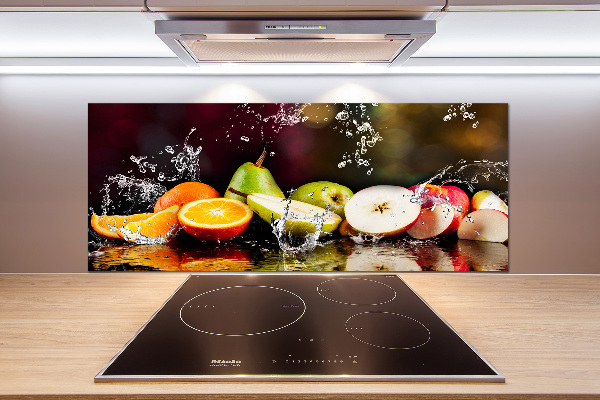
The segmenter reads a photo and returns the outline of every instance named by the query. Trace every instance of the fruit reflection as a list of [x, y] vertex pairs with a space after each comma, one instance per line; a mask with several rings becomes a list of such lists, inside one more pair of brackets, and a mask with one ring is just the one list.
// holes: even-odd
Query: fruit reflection
[[457, 240], [456, 247], [458, 253], [473, 270], [480, 271], [499, 271], [508, 269], [508, 247], [501, 243], [465, 240]]
[[164, 270], [178, 270], [180, 263], [180, 259], [176, 251], [168, 246], [156, 244], [154, 245], [116, 246], [95, 252], [96, 256], [93, 260], [92, 265], [95, 270], [119, 269]]
[[411, 246], [409, 249], [409, 253], [415, 257], [418, 264], [423, 270], [436, 271], [462, 271], [470, 269], [462, 264], [455, 262], [458, 260], [444, 249], [434, 242], [423, 242], [422, 244]]
[[315, 249], [309, 252], [304, 253], [288, 254], [282, 251], [269, 253], [258, 265], [260, 270], [291, 271], [336, 271], [345, 270], [349, 251], [348, 244], [343, 241], [331, 241], [329, 242], [319, 243]]
[[181, 258], [181, 262], [179, 266], [179, 271], [247, 271], [253, 269], [253, 264], [249, 255], [245, 248], [234, 246], [228, 246], [218, 247], [216, 246], [200, 250], [188, 251]]
[[373, 245], [358, 245], [353, 248], [351, 253], [348, 257], [346, 267], [346, 271], [421, 271], [421, 268], [413, 256], [403, 248], [395, 246], [393, 243], [380, 243]]

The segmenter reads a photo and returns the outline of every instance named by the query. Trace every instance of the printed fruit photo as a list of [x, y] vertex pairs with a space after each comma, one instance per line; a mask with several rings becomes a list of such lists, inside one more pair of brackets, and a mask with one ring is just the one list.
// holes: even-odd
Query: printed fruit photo
[[283, 199], [273, 196], [258, 193], [254, 193], [248, 196], [248, 204], [255, 213], [266, 222], [270, 223], [274, 220], [279, 219], [285, 216], [286, 219], [284, 229], [289, 233], [299, 237], [303, 237], [316, 232], [319, 219], [323, 221], [322, 228], [323, 235], [334, 231], [342, 221], [340, 216], [328, 210], [306, 203], [294, 200]]
[[154, 213], [158, 212], [168, 208], [174, 205], [181, 207], [186, 204], [193, 201], [198, 200], [216, 198], [221, 197], [215, 189], [210, 186], [200, 182], [184, 182], [174, 187], [166, 192], [158, 199], [154, 207]]
[[230, 240], [238, 236], [244, 232], [250, 223], [253, 214], [251, 209], [244, 203], [238, 200], [222, 198], [210, 199], [199, 200], [188, 203], [181, 208], [178, 215], [179, 222], [185, 232], [200, 240], [213, 241]]
[[364, 189], [354, 194], [346, 204], [345, 212], [348, 223], [352, 228], [362, 233], [377, 236], [396, 236], [410, 228], [419, 217], [421, 209], [418, 199], [413, 191], [399, 186], [379, 185]]

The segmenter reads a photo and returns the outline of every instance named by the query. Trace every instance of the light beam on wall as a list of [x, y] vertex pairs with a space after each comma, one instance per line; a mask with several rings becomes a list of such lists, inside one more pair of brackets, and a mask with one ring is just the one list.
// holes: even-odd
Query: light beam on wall
[[235, 82], [219, 86], [203, 94], [194, 100], [195, 102], [212, 103], [218, 103], [222, 102], [231, 103], [231, 102], [238, 103], [263, 103], [274, 102], [262, 94], [252, 89], [245, 85]]

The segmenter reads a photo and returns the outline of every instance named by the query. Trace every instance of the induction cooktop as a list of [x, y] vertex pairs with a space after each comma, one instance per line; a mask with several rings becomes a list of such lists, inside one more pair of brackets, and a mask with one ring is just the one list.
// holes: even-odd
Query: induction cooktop
[[397, 275], [373, 274], [227, 274], [192, 274], [95, 378], [95, 382], [122, 381], [218, 381], [222, 380], [339, 381], [459, 381], [504, 382], [504, 377], [471, 346]]

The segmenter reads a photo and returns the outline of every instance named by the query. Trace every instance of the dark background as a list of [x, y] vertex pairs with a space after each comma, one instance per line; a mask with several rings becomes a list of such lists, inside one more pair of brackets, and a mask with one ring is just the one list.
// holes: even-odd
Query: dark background
[[[302, 104], [143, 104], [89, 104], [89, 207], [96, 213], [100, 212], [104, 186], [109, 176], [123, 175], [132, 178], [161, 184], [163, 191], [185, 180], [199, 180], [212, 186], [223, 194], [235, 170], [246, 161], [255, 162], [266, 145], [271, 153], [263, 164], [271, 171], [281, 189], [285, 192], [311, 181], [326, 180], [346, 185], [354, 191], [377, 184], [391, 184], [408, 186], [425, 181], [447, 166], [455, 165], [461, 161], [485, 160], [501, 162], [508, 160], [508, 104], [474, 104], [464, 108], [474, 119], [463, 119], [459, 104]], [[185, 139], [196, 152], [202, 146], [195, 171], [186, 171], [181, 178], [172, 181], [156, 179], [161, 171], [168, 177], [176, 175], [172, 157], [182, 151]], [[113, 190], [110, 194], [113, 201], [105, 211], [114, 214], [150, 211], [155, 198], [133, 205], [118, 202], [118, 193]], [[508, 181], [489, 177], [473, 183], [475, 190], [488, 189], [498, 192], [507, 201]], [[362, 135], [371, 140], [376, 133], [382, 137], [360, 157], [371, 162], [369, 166], [358, 166], [354, 157]], [[155, 171], [147, 167], [143, 173], [130, 157], [148, 157], [143, 160], [156, 165]], [[354, 161], [343, 168], [337, 167], [347, 154]], [[345, 109], [349, 118], [341, 119], [335, 117]], [[453, 110], [458, 114], [447, 121], [443, 118]], [[466, 184], [456, 183], [472, 195]], [[174, 155], [165, 151], [166, 146], [172, 146]], [[359, 133], [368, 123], [372, 128]]]

